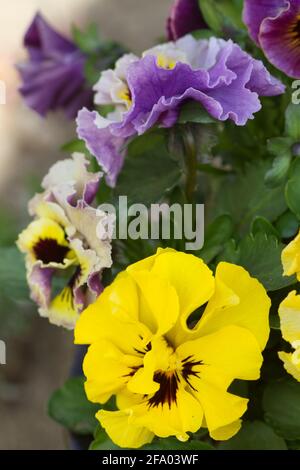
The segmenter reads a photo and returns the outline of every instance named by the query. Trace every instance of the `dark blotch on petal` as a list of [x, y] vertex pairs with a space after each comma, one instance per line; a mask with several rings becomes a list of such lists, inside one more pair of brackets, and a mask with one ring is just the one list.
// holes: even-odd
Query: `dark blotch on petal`
[[63, 263], [64, 260], [69, 250], [69, 248], [65, 246], [59, 245], [55, 239], [46, 238], [44, 239], [39, 239], [35, 245], [33, 249], [36, 259], [41, 261], [45, 264], [48, 264], [52, 262], [57, 263]]

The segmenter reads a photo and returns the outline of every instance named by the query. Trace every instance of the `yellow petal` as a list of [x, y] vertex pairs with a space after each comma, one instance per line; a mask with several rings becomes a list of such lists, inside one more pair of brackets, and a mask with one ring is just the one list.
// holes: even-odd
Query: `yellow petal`
[[176, 291], [172, 285], [167, 281], [158, 277], [147, 271], [139, 271], [134, 273], [134, 278], [140, 289], [140, 294], [141, 300], [140, 305], [139, 320], [149, 328], [154, 335], [161, 336], [167, 333], [176, 323], [179, 313], [179, 304]]
[[140, 368], [128, 383], [127, 386], [129, 391], [143, 395], [154, 394], [159, 388], [159, 384], [153, 380], [155, 371], [163, 370], [164, 371], [169, 368], [171, 356], [173, 355], [173, 349], [167, 345], [166, 341], [162, 337], [152, 339], [151, 344], [151, 350], [145, 354], [143, 362], [143, 367]]
[[84, 359], [83, 368], [84, 373], [87, 378], [85, 385], [86, 392], [89, 400], [93, 402], [105, 403], [111, 395], [119, 392], [126, 385], [131, 373], [135, 372], [137, 368], [141, 365], [142, 361], [136, 357], [124, 355], [118, 348], [108, 341], [100, 341], [91, 345]]
[[180, 316], [184, 322], [193, 311], [208, 301], [212, 295], [214, 290], [214, 279], [212, 273], [202, 260], [193, 255], [180, 252], [165, 252], [156, 258], [152, 270], [156, 275], [164, 279], [167, 279], [176, 290], [179, 299], [180, 309]]
[[113, 412], [102, 410], [95, 414], [101, 425], [105, 430], [112, 441], [121, 448], [138, 448], [152, 442], [154, 434], [146, 428], [142, 426], [135, 425], [131, 422], [129, 422], [131, 411], [117, 411]]
[[[131, 349], [133, 339], [130, 330], [134, 336], [145, 335], [147, 328], [137, 324], [138, 312], [138, 296], [136, 286], [131, 277], [125, 273], [121, 273], [109, 287], [107, 287], [94, 303], [89, 306], [81, 315], [75, 329], [75, 344], [90, 344], [102, 338], [113, 338], [120, 341], [119, 347], [124, 347], [127, 351]], [[127, 336], [123, 333], [127, 330]]]
[[74, 329], [77, 321], [80, 315], [74, 304], [74, 300], [73, 291], [71, 287], [67, 286], [62, 290], [60, 294], [55, 297], [50, 304], [49, 308], [41, 308], [39, 311], [42, 317], [46, 317], [49, 318], [49, 322], [57, 326], [62, 326], [68, 329]]
[[295, 239], [286, 246], [282, 252], [282, 256], [281, 257], [285, 276], [290, 276], [297, 272], [298, 276], [299, 281], [300, 267], [300, 231]]
[[[293, 353], [279, 352], [278, 355], [279, 357], [283, 362], [284, 367], [287, 372], [291, 375], [298, 381], [300, 382], [300, 364], [299, 362], [295, 363], [294, 358], [294, 354]], [[299, 347], [298, 356], [300, 353], [300, 349]]]
[[[208, 304], [198, 326], [198, 332], [200, 336], [216, 331], [224, 326], [230, 325], [234, 325], [242, 327], [253, 333], [259, 344], [262, 351], [268, 339], [270, 330], [269, 325], [269, 311], [271, 303], [265, 289], [259, 281], [251, 277], [244, 268], [228, 263], [223, 262], [218, 265], [216, 272], [216, 290], [214, 295]], [[224, 290], [224, 285], [229, 287]]]
[[170, 248], [164, 248], [166, 249], [158, 248], [157, 252], [153, 255], [135, 263], [127, 267], [126, 271], [130, 274], [133, 274], [134, 272], [148, 270], [146, 271], [150, 271], [153, 267], [154, 262], [157, 258], [165, 253], [171, 252], [175, 252], [176, 254], [176, 251]]
[[144, 396], [139, 394], [130, 392], [127, 388], [123, 388], [123, 389], [119, 391], [116, 395], [116, 403], [118, 410], [122, 410], [134, 407], [136, 405], [141, 404], [144, 400]]
[[297, 291], [293, 291], [289, 293], [289, 294], [280, 305], [279, 310], [280, 321], [283, 338], [287, 341], [291, 343], [300, 340], [300, 295], [297, 295]]
[[236, 434], [238, 433], [241, 428], [242, 424], [242, 420], [238, 420], [226, 426], [217, 429], [210, 432], [210, 436], [215, 440], [223, 441], [227, 440], [231, 438]]
[[59, 245], [65, 246], [69, 246], [65, 239], [65, 235], [64, 231], [60, 225], [50, 219], [43, 218], [34, 221], [20, 234], [18, 243], [21, 249], [25, 251], [31, 250], [39, 239], [52, 239], [57, 241]]
[[213, 433], [220, 428], [230, 425], [240, 419], [247, 409], [248, 400], [234, 395], [224, 391], [214, 386], [203, 380], [201, 380], [198, 390], [195, 395], [201, 404], [203, 408], [206, 424], [210, 433]]
[[131, 419], [132, 423], [147, 427], [151, 431], [156, 435], [163, 438], [171, 436], [175, 436], [182, 441], [187, 441], [189, 438], [188, 432], [194, 433], [199, 430], [202, 424], [203, 416], [203, 411], [199, 402], [189, 392], [185, 391], [183, 387], [179, 385], [176, 397], [176, 403], [172, 403], [170, 406], [166, 404], [155, 406], [150, 406], [146, 403], [133, 408], [133, 413]]
[[255, 380], [259, 378], [261, 365], [263, 360], [258, 344], [252, 333], [245, 329], [235, 326], [229, 326], [222, 328], [216, 332], [193, 341], [187, 342], [177, 348], [176, 352], [183, 361], [186, 358], [191, 357], [190, 361], [201, 361], [204, 367], [199, 366], [199, 379], [195, 379], [195, 388], [197, 388], [196, 380], [199, 382], [202, 378], [206, 381], [206, 370], [209, 374], [208, 368], [212, 367], [216, 376], [220, 374], [224, 374], [232, 379]]

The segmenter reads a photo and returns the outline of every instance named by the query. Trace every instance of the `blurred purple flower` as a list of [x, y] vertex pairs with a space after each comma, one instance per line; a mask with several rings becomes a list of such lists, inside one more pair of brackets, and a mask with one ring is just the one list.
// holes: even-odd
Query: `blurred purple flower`
[[96, 112], [91, 112], [86, 109], [80, 111], [77, 120], [79, 137], [85, 141], [90, 152], [96, 157], [106, 174], [108, 184], [113, 186], [123, 163], [124, 153], [124, 144], [130, 137], [142, 134], [157, 124], [163, 127], [170, 127], [176, 123], [182, 104], [189, 100], [197, 101], [214, 119], [224, 121], [230, 119], [238, 125], [245, 125], [261, 107], [259, 96], [270, 96], [282, 94], [285, 88], [280, 82], [269, 74], [262, 62], [254, 59], [231, 41], [213, 38], [206, 40], [196, 40], [190, 34], [175, 42], [160, 45], [145, 52], [142, 59], [129, 55], [125, 56], [117, 62], [115, 70], [104, 71], [96, 87], [96, 104], [111, 104], [115, 107], [113, 112], [104, 117]]
[[300, 78], [300, 0], [263, 0], [245, 0], [244, 9], [244, 21], [248, 28], [250, 36], [262, 49], [269, 61], [275, 66], [293, 78]]
[[63, 109], [68, 118], [73, 119], [77, 114], [78, 110], [84, 106], [91, 107], [93, 94], [91, 89], [87, 86], [84, 74], [84, 69], [86, 58], [74, 43], [57, 33], [43, 18], [40, 14], [37, 14], [34, 19], [27, 32], [24, 39], [24, 44], [28, 51], [30, 59], [26, 62], [17, 66], [23, 81], [20, 92], [24, 98], [27, 105], [41, 115], [44, 116], [51, 110]]
[[190, 32], [203, 28], [207, 28], [207, 25], [203, 17], [200, 9], [198, 0], [174, 0], [171, 10], [170, 15], [167, 21], [167, 31], [169, 40], [176, 40]]

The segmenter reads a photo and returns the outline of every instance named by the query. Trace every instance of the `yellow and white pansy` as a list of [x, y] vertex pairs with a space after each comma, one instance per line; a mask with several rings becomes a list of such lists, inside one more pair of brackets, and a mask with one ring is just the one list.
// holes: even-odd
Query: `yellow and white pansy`
[[202, 427], [207, 427], [212, 438], [219, 440], [229, 439], [240, 430], [242, 415], [246, 412], [248, 400], [232, 394], [228, 389], [234, 379], [255, 380], [259, 378], [263, 358], [262, 353], [269, 336], [269, 323], [268, 318], [270, 301], [263, 286], [241, 267], [227, 263], [220, 263], [214, 275], [202, 260], [192, 255], [168, 250], [158, 250], [157, 254], [131, 266], [117, 276], [114, 282], [81, 315], [75, 329], [75, 343], [80, 344], [90, 344], [84, 363], [84, 372], [87, 379], [85, 386], [89, 401], [104, 404], [111, 396], [116, 395], [117, 411], [100, 410], [97, 414], [98, 419], [112, 440], [120, 447], [138, 448], [152, 441], [155, 435], [161, 437], [175, 436], [182, 441], [187, 441], [190, 433], [195, 433]]
[[89, 205], [94, 198], [102, 175], [88, 172], [88, 162], [82, 154], [74, 154], [72, 158], [57, 163], [52, 167], [42, 183], [44, 193], [38, 194], [29, 202], [29, 212], [35, 218], [19, 236], [17, 243], [18, 247], [26, 256], [27, 278], [33, 300], [38, 304], [40, 314], [44, 317], [48, 317], [50, 322], [70, 329], [74, 328], [76, 322], [82, 310], [101, 293], [102, 289], [100, 276], [103, 269], [111, 266], [111, 244], [108, 237], [100, 240], [97, 236], [97, 224], [106, 217], [105, 213], [98, 211]]

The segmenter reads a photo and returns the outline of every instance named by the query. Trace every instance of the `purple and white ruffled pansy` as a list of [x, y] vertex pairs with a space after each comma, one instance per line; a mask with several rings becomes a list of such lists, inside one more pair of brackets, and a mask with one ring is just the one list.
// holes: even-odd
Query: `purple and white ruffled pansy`
[[250, 36], [263, 51], [265, 55], [272, 64], [289, 76], [295, 78], [300, 78], [300, 0], [245, 0], [243, 17], [244, 21], [248, 28]]
[[266, 70], [262, 62], [254, 59], [233, 42], [215, 38], [204, 40], [197, 40], [188, 34], [177, 41], [160, 45], [144, 52], [142, 59], [128, 54], [117, 63], [116, 69], [104, 72], [96, 86], [96, 104], [110, 104], [114, 106], [114, 111], [105, 117], [95, 111], [91, 112], [84, 108], [79, 112], [77, 120], [77, 132], [80, 139], [84, 140], [89, 150], [97, 159], [105, 173], [108, 184], [114, 187], [118, 175], [122, 167], [125, 154], [124, 148], [128, 139], [144, 133], [154, 126], [171, 127], [176, 123], [182, 105], [189, 100], [197, 101], [213, 118], [221, 121], [232, 120], [237, 125], [243, 126], [261, 109], [260, 96], [272, 96], [284, 93], [284, 86]]
[[29, 214], [35, 218], [19, 236], [17, 244], [19, 248], [26, 256], [27, 277], [32, 298], [38, 305], [41, 316], [49, 318], [51, 323], [73, 329], [82, 310], [102, 292], [101, 277], [101, 272], [112, 265], [111, 254], [111, 242], [109, 233], [102, 232], [102, 239], [99, 238], [98, 224], [105, 228], [107, 214], [90, 206], [97, 192], [102, 173], [89, 173], [88, 168], [88, 162], [83, 154], [74, 154], [72, 158], [60, 161], [52, 167], [42, 183], [44, 192], [35, 196], [29, 203]]
[[68, 118], [73, 119], [83, 106], [91, 106], [93, 102], [93, 95], [91, 87], [87, 85], [85, 77], [85, 68], [86, 58], [74, 43], [57, 32], [49, 25], [41, 15], [37, 14], [25, 35], [24, 43], [30, 58], [17, 66], [23, 82], [19, 90], [27, 105], [43, 117], [51, 110], [63, 109]]

